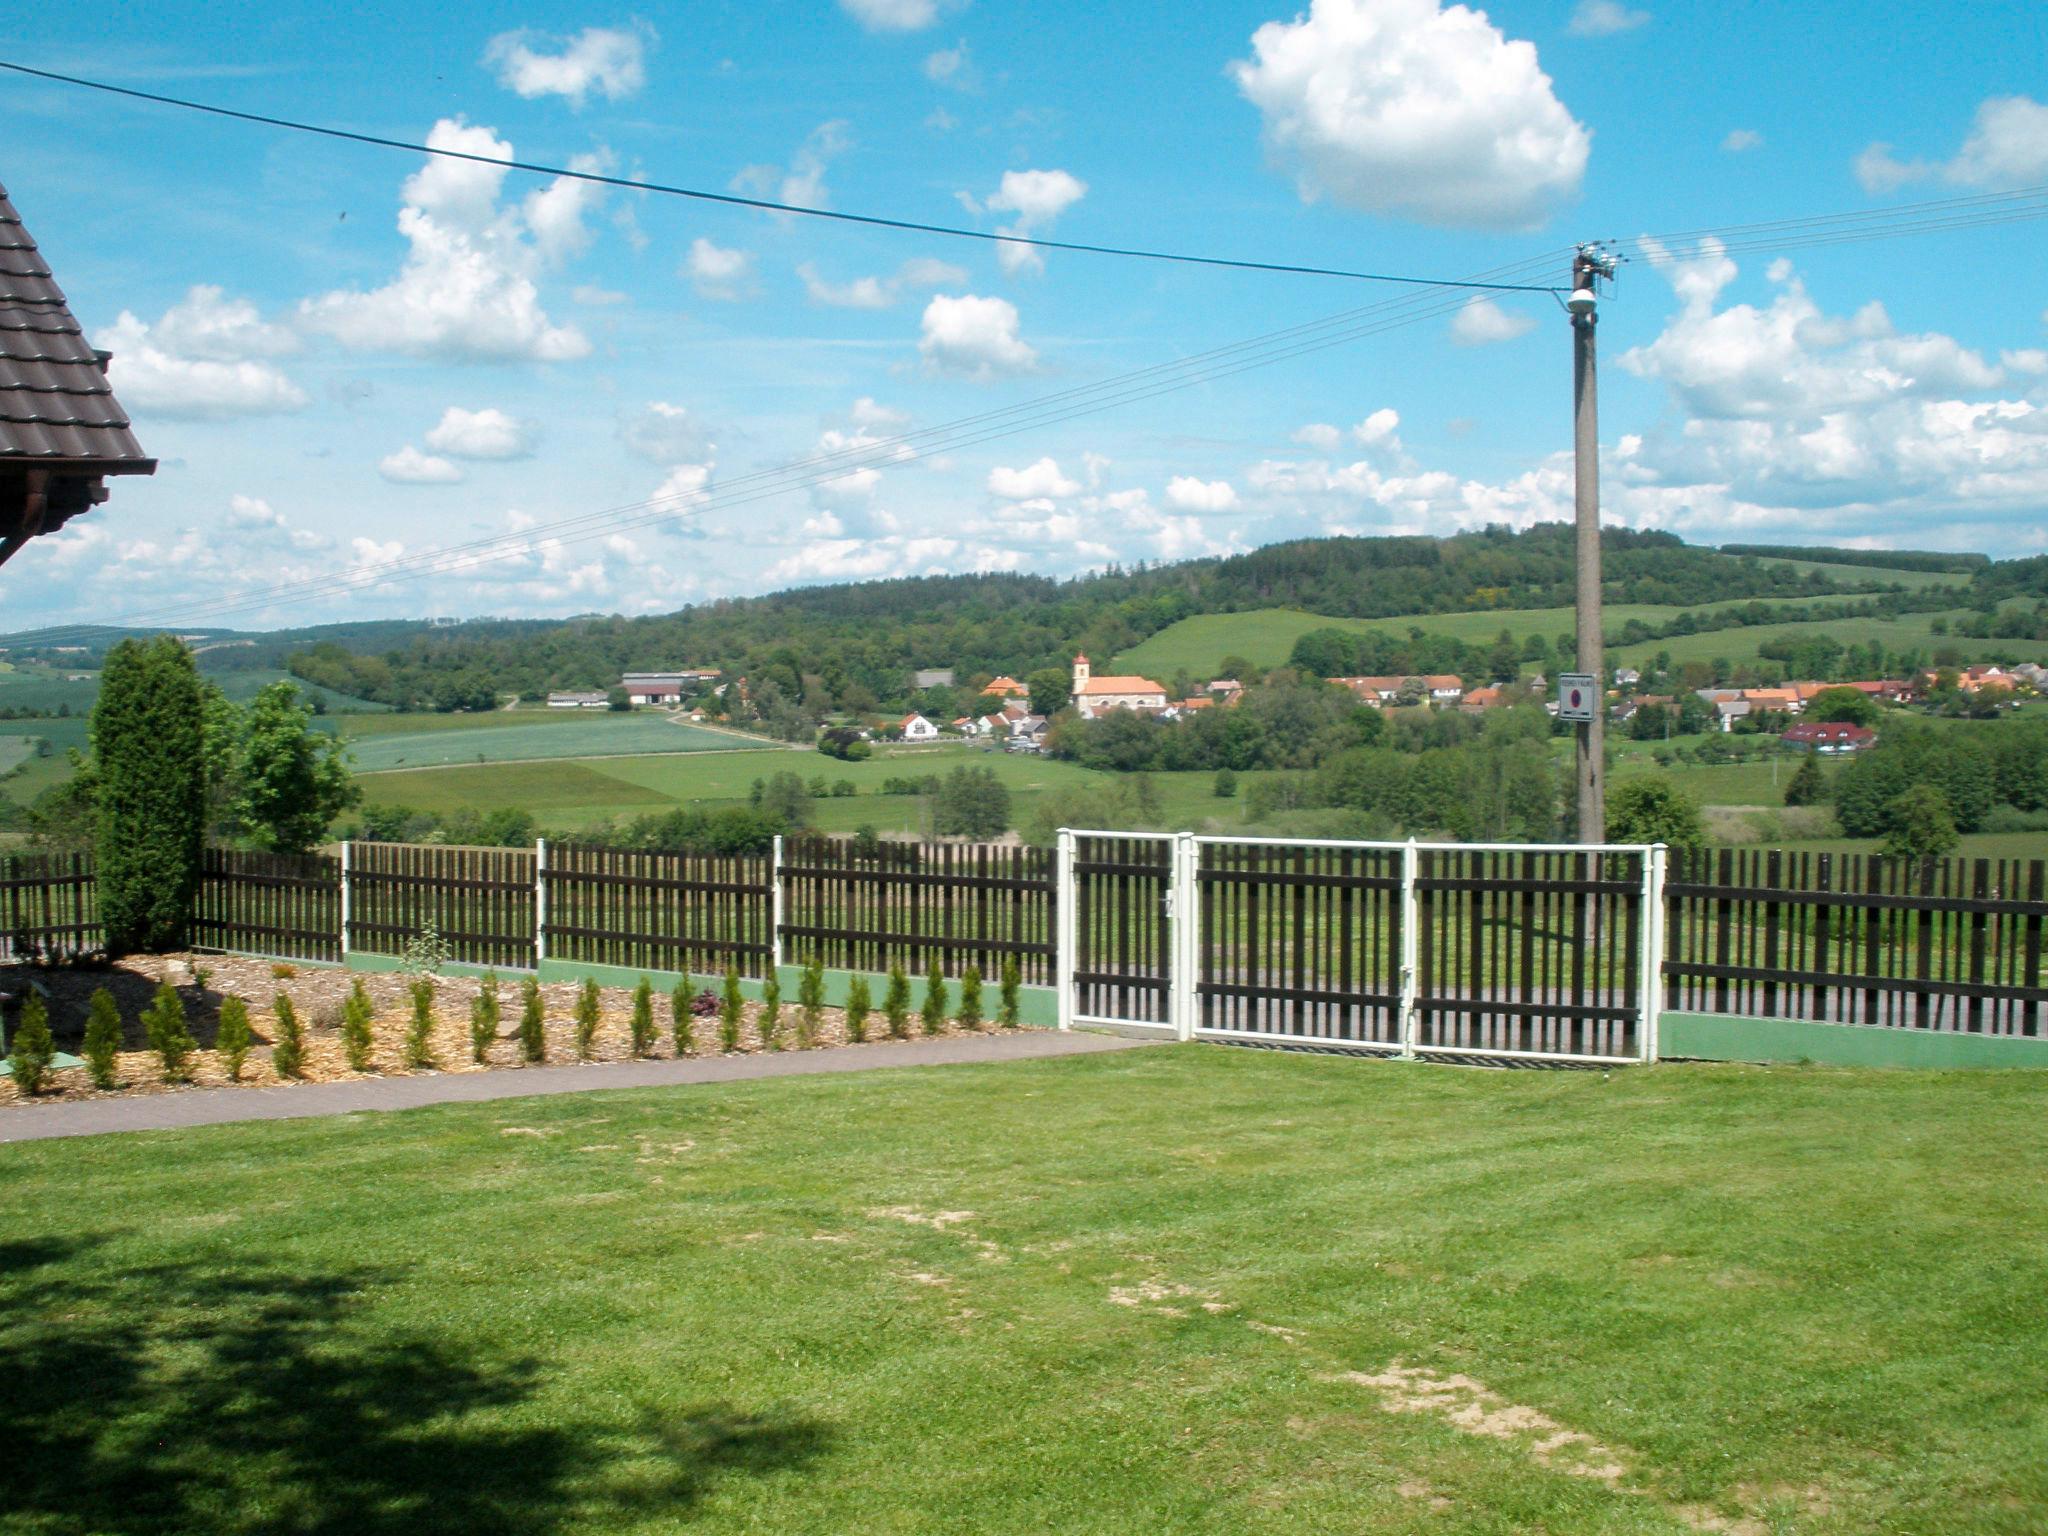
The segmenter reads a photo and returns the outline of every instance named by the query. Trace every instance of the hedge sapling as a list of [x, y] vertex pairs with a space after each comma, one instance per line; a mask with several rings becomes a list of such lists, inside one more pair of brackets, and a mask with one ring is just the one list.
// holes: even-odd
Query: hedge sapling
[[1010, 956], [1005, 958], [1001, 971], [999, 1017], [1001, 1027], [1009, 1029], [1018, 1028], [1020, 1020], [1021, 972], [1016, 957]]
[[601, 1000], [598, 985], [594, 978], [586, 978], [579, 989], [573, 1013], [578, 1060], [590, 1060], [594, 1053], [596, 1036], [601, 1016]]
[[17, 1090], [26, 1097], [40, 1094], [55, 1059], [55, 1046], [49, 1026], [47, 1009], [40, 995], [31, 990], [23, 1005], [8, 1059]]
[[168, 1082], [182, 1081], [187, 1075], [189, 1058], [198, 1046], [187, 1026], [183, 1002], [176, 989], [163, 982], [142, 1017], [148, 1042], [160, 1058], [164, 1080]]
[[729, 965], [724, 980], [719, 1012], [719, 1029], [721, 1049], [730, 1054], [739, 1048], [741, 1023], [743, 1015], [744, 999], [737, 967]]
[[857, 974], [849, 981], [844, 1012], [847, 1037], [852, 1044], [866, 1043], [867, 1035], [867, 1021], [872, 1009], [870, 987], [867, 977]]
[[303, 1073], [303, 1030], [290, 997], [281, 993], [274, 999], [275, 1033], [272, 1049], [272, 1068], [281, 1079], [298, 1079]]
[[636, 1057], [644, 1057], [652, 1054], [657, 1037], [653, 1009], [651, 980], [643, 974], [633, 993], [630, 1027], [632, 1054]]
[[341, 1041], [349, 1068], [356, 1072], [366, 1072], [370, 1069], [373, 1044], [372, 1024], [374, 1009], [359, 977], [354, 982], [344, 1004], [341, 1026]]
[[982, 976], [978, 966], [969, 966], [961, 977], [959, 1002], [956, 1014], [957, 1021], [965, 1029], [979, 1031], [983, 1025]]
[[412, 1009], [406, 1037], [404, 1057], [407, 1067], [416, 1070], [432, 1068], [437, 1065], [432, 1046], [432, 1033], [436, 1023], [433, 1007], [436, 986], [430, 976], [422, 976], [409, 985]]
[[772, 1051], [780, 1051], [779, 1033], [781, 1021], [781, 992], [779, 979], [771, 969], [771, 973], [763, 983], [761, 1007], [755, 1020], [762, 1048]]
[[253, 1040], [246, 1001], [238, 996], [228, 996], [220, 1003], [214, 1048], [230, 1081], [240, 1081], [244, 1065]]
[[83, 1046], [83, 1054], [90, 1080], [97, 1089], [110, 1090], [116, 1086], [116, 1067], [118, 1055], [124, 1042], [124, 1034], [117, 1004], [107, 987], [96, 988], [90, 1000]]
[[799, 992], [800, 1010], [798, 1022], [798, 1044], [800, 1049], [810, 1049], [815, 1045], [822, 1021], [825, 986], [823, 961], [814, 955], [802, 972]]
[[501, 1014], [498, 977], [494, 972], [487, 972], [472, 1003], [470, 1022], [470, 1042], [473, 1063], [484, 1064], [491, 1046], [497, 1038]]
[[889, 1037], [900, 1040], [908, 1037], [908, 1021], [911, 999], [911, 986], [903, 965], [898, 961], [891, 964], [884, 996], [883, 1008]]
[[935, 957], [927, 974], [925, 996], [921, 1011], [922, 1028], [925, 1035], [934, 1036], [941, 1033], [946, 1019], [947, 1003], [947, 984], [939, 961]]
[[694, 1048], [694, 985], [691, 977], [685, 972], [670, 993], [670, 1005], [673, 1049], [678, 1058], [689, 1056]]
[[527, 977], [521, 983], [521, 1014], [519, 1037], [522, 1059], [531, 1065], [544, 1061], [546, 1052], [545, 1023], [545, 1004], [536, 978]]

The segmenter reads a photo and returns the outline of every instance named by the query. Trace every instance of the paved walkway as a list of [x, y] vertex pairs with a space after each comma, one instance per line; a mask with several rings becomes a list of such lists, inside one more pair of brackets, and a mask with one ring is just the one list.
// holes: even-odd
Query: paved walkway
[[75, 1102], [26, 1105], [0, 1110], [0, 1142], [404, 1109], [436, 1104], [504, 1100], [543, 1095], [910, 1067], [1021, 1060], [1128, 1049], [1150, 1043], [1106, 1034], [1029, 1030], [810, 1051], [415, 1075], [262, 1088], [217, 1088]]

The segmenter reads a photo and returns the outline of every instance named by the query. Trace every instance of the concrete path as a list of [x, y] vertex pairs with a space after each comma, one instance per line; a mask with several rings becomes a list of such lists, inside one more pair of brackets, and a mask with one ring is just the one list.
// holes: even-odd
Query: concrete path
[[413, 1075], [263, 1088], [216, 1088], [75, 1102], [21, 1105], [0, 1110], [0, 1143], [87, 1135], [414, 1108], [434, 1104], [492, 1101], [542, 1095], [909, 1067], [1022, 1060], [1128, 1049], [1152, 1043], [1104, 1034], [1031, 1030], [795, 1052]]

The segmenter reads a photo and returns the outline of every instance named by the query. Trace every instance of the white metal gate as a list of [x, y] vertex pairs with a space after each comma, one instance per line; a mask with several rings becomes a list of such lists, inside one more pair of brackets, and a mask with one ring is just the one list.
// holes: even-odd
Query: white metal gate
[[1080, 1023], [1162, 1035], [1184, 1035], [1177, 985], [1185, 970], [1176, 951], [1184, 934], [1181, 865], [1184, 839], [1172, 834], [1062, 831], [1059, 846], [1059, 987], [1062, 1028]]

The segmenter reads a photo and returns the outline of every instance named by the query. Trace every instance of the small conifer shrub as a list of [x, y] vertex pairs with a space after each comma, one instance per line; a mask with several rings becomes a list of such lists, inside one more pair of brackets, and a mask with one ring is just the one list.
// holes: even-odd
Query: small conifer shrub
[[521, 983], [521, 1014], [519, 1037], [522, 1059], [529, 1063], [540, 1063], [545, 1059], [546, 1049], [545, 1026], [545, 1003], [536, 978], [527, 977]]
[[729, 1053], [738, 1050], [744, 1003], [740, 977], [736, 966], [729, 965], [724, 980], [719, 1012], [719, 1031], [722, 1050]]
[[692, 978], [685, 972], [670, 993], [671, 1028], [674, 1053], [679, 1058], [689, 1056], [694, 1048], [694, 984]]
[[227, 996], [220, 1005], [214, 1047], [230, 1081], [239, 1081], [253, 1038], [246, 1001], [238, 996]]
[[960, 985], [960, 994], [956, 1017], [962, 1028], [979, 1031], [983, 1025], [982, 974], [978, 966], [970, 966], [963, 974]]
[[96, 1088], [109, 1090], [115, 1087], [117, 1058], [125, 1039], [117, 1004], [108, 988], [99, 987], [90, 998], [83, 1048], [83, 1053], [90, 1079]]
[[884, 995], [883, 1008], [889, 1036], [894, 1039], [903, 1039], [908, 1037], [908, 1021], [911, 999], [911, 986], [903, 965], [898, 961], [891, 965]]
[[856, 975], [848, 983], [847, 998], [844, 1010], [847, 1038], [852, 1043], [864, 1043], [867, 1038], [867, 1022], [872, 1009], [870, 985], [866, 976]]
[[435, 986], [431, 976], [422, 976], [409, 986], [412, 1009], [406, 1037], [404, 1057], [407, 1067], [416, 1070], [431, 1068], [436, 1065], [432, 1047], [432, 1033], [436, 1022], [433, 1009]]
[[499, 1030], [501, 1013], [498, 978], [495, 972], [488, 972], [480, 984], [479, 991], [472, 1003], [470, 1022], [470, 1042], [473, 1063], [483, 1064]]
[[940, 1034], [945, 1021], [947, 1008], [947, 986], [940, 963], [935, 957], [927, 974], [925, 995], [921, 1010], [922, 1031], [928, 1036]]
[[300, 1077], [303, 1071], [303, 1030], [290, 997], [281, 993], [275, 997], [273, 1008], [276, 1022], [272, 1051], [272, 1067], [279, 1077], [288, 1080]]
[[183, 1002], [177, 991], [166, 982], [159, 986], [151, 1004], [142, 1017], [148, 1044], [159, 1056], [165, 1081], [181, 1081], [188, 1074], [190, 1056], [198, 1047], [187, 1026]]
[[55, 1056], [55, 1047], [49, 1026], [47, 1009], [40, 995], [31, 990], [23, 1004], [17, 1028], [10, 1045], [8, 1060], [17, 1090], [25, 1096], [34, 1096], [40, 1093], [48, 1078]]
[[779, 1034], [781, 1023], [781, 993], [779, 977], [773, 974], [773, 969], [763, 983], [761, 1006], [756, 1016], [756, 1025], [762, 1048], [773, 1051], [781, 1049]]
[[573, 1015], [577, 1053], [580, 1060], [589, 1060], [594, 1053], [596, 1036], [601, 1016], [601, 998], [598, 985], [594, 978], [586, 978], [579, 989]]
[[346, 1060], [351, 1071], [364, 1072], [370, 1069], [373, 1046], [372, 1022], [374, 1010], [361, 979], [357, 977], [344, 1004], [340, 1034]]
[[1007, 956], [1002, 966], [1000, 986], [999, 1020], [1001, 1027], [1013, 1029], [1018, 1027], [1020, 1021], [1021, 971], [1015, 956]]
[[652, 984], [649, 978], [642, 975], [633, 994], [630, 1028], [632, 1054], [637, 1058], [652, 1054], [657, 1036], [652, 1002]]
[[824, 1003], [825, 983], [822, 960], [814, 955], [802, 972], [799, 995], [798, 1044], [800, 1049], [810, 1049], [815, 1044], [821, 1026]]

